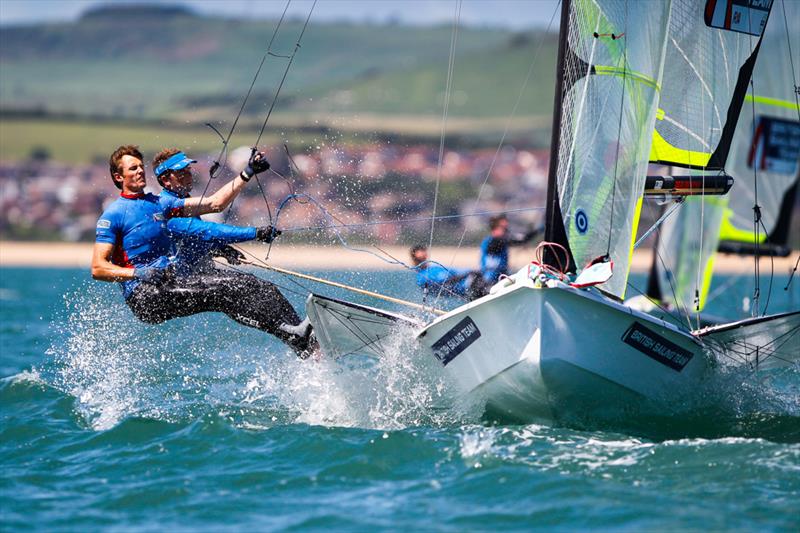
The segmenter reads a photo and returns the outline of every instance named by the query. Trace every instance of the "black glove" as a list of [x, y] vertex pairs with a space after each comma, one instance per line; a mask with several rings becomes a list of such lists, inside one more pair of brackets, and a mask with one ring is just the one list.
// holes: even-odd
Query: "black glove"
[[172, 277], [172, 269], [168, 267], [164, 267], [160, 265], [153, 266], [147, 266], [139, 267], [134, 269], [134, 278], [150, 284], [160, 284]]
[[242, 179], [249, 181], [253, 176], [266, 171], [271, 167], [263, 152], [255, 152], [251, 157], [246, 168], [242, 172]]
[[215, 256], [224, 258], [230, 265], [238, 265], [242, 263], [246, 258], [244, 254], [238, 250], [228, 245], [224, 245], [214, 250], [214, 254]]
[[270, 225], [268, 226], [258, 227], [256, 233], [256, 240], [267, 243], [271, 243], [274, 239], [276, 237], [282, 233], [281, 231]]

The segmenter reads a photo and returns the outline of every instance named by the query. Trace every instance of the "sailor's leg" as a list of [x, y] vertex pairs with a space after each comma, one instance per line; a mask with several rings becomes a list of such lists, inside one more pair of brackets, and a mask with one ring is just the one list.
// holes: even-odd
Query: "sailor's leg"
[[202, 312], [222, 312], [241, 324], [270, 333], [293, 348], [300, 355], [305, 357], [311, 342], [311, 327], [307, 319], [302, 321], [292, 306], [275, 285], [254, 275], [235, 271], [215, 269], [211, 272], [181, 277], [162, 285], [140, 284], [126, 302], [139, 319], [146, 323], [157, 324], [173, 318], [187, 316]]
[[186, 278], [182, 277], [180, 281], [167, 284], [155, 285], [147, 283], [142, 283], [138, 285], [126, 302], [136, 317], [145, 323], [156, 324], [175, 318], [187, 316], [206, 311], [211, 311], [213, 307], [205, 296], [203, 286]]
[[214, 305], [214, 310], [223, 312], [241, 324], [256, 328], [274, 335], [297, 351], [300, 356], [308, 349], [311, 327], [307, 319], [302, 321], [292, 306], [275, 285], [254, 275], [230, 270], [216, 270], [215, 272], [199, 276], [207, 287], [206, 295]]

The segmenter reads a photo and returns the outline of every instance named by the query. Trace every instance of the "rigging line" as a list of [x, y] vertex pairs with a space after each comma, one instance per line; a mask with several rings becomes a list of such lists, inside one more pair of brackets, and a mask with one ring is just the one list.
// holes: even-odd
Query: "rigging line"
[[[416, 270], [415, 268], [389, 255], [389, 260], [369, 250], [353, 247], [349, 245], [340, 232], [334, 230], [334, 234], [339, 242], [347, 249], [357, 252], [367, 253], [388, 264], [399, 265], [408, 270]], [[287, 196], [278, 208], [276, 214], [275, 223], [277, 224], [281, 211], [289, 201], [298, 197], [304, 197], [308, 198], [310, 204], [318, 208], [323, 215], [329, 219], [334, 219], [339, 220], [325, 209], [316, 199], [306, 194], [295, 194]], [[437, 264], [448, 270], [444, 265], [434, 261], [428, 261], [428, 263]], [[376, 247], [380, 251], [384, 253], [384, 251]]]
[[[278, 32], [282, 24], [292, 0], [287, 0], [282, 14], [276, 25], [268, 44], [267, 50], [263, 56], [237, 114], [228, 133], [227, 137], [223, 138], [215, 127], [211, 123], [206, 124], [219, 135], [222, 141], [222, 147], [209, 172], [209, 178], [200, 196], [200, 204], [206, 196], [211, 182], [215, 177], [219, 169], [227, 163], [228, 146], [245, 106], [251, 95], [255, 84], [258, 78]], [[232, 200], [224, 219], [226, 222], [233, 205]], [[189, 228], [191, 228], [192, 221], [190, 219]]]
[[[345, 223], [329, 226], [308, 226], [287, 228], [280, 230], [284, 233], [290, 232], [311, 231], [339, 228], [356, 228], [374, 226], [388, 224], [406, 224], [429, 221], [431, 217], [418, 217], [418, 218], [384, 220], [373, 221], [362, 223]], [[518, 212], [541, 211], [545, 209], [544, 207], [531, 207], [529, 208], [520, 208], [508, 210], [489, 211], [454, 215], [440, 215], [434, 218], [438, 220], [445, 220], [490, 215], [514, 213]]]
[[[703, 266], [704, 250], [704, 242], [706, 234], [704, 223], [705, 223], [705, 213], [706, 201], [701, 196], [700, 204], [699, 245], [697, 255], [697, 269], [695, 273], [694, 300], [694, 311], [696, 314], [696, 329], [700, 329], [700, 302], [701, 280], [704, 270]], [[713, 139], [714, 111], [716, 107], [713, 95], [709, 93], [709, 123], [708, 138]], [[701, 98], [701, 131], [705, 131], [706, 122], [705, 107], [706, 99], [703, 95]], [[706, 171], [701, 172], [701, 184], [702, 190], [705, 190]], [[718, 114], [717, 119], [721, 122]]]
[[289, 58], [281, 80], [274, 96], [267, 114], [259, 132], [259, 134], [253, 146], [253, 150], [255, 151], [261, 139], [274, 108], [297, 52], [301, 46], [301, 42], [307, 28], [317, 2], [317, 0], [314, 0], [304, 24], [295, 45], [294, 49]]
[[428, 248], [432, 247], [434, 232], [435, 219], [437, 207], [444, 153], [444, 147], [449, 109], [450, 98], [454, 68], [455, 59], [455, 55], [462, 2], [462, 0], [457, 0], [452, 29], [451, 36], [447, 75], [442, 118], [436, 178], [433, 202], [432, 214], [430, 232]]
[[[676, 295], [676, 291], [672, 281], [672, 276], [668, 275], [666, 277], [669, 284], [675, 305], [678, 311], [682, 312], [686, 316], [679, 319], [680, 321], [685, 317], [690, 331], [691, 331], [692, 327], [690, 315], [687, 309], [682, 306]], [[653, 252], [660, 263], [664, 273], [669, 273], [670, 271], [667, 267], [665, 262], [659, 251], [658, 246], [653, 246]], [[656, 230], [659, 242], [660, 240], [661, 242], [660, 225]], [[650, 208], [650, 209], [652, 213], [652, 208]]]
[[[761, 345], [757, 345], [753, 348], [749, 348], [749, 346], [738, 341], [734, 341], [728, 345], [729, 350], [735, 354], [748, 358], [755, 352], [766, 355], [759, 361], [761, 362], [771, 358], [779, 360], [791, 364], [795, 362], [781, 356], [781, 348], [790, 341], [795, 334], [800, 330], [800, 326], [793, 328], [766, 344]], [[782, 342], [773, 348], [769, 348], [770, 344], [773, 344], [785, 336]], [[738, 351], [734, 348], [742, 348], [743, 350]]]
[[[670, 287], [675, 305], [678, 311], [684, 315], [681, 319], [685, 318], [687, 323], [688, 329], [690, 332], [692, 329], [691, 318], [687, 308], [683, 306], [681, 301], [677, 298], [675, 288], [673, 284], [671, 276], [666, 276]], [[657, 249], [654, 248], [654, 251], [665, 272], [669, 272], [663, 259]]]
[[[787, 331], [775, 340], [765, 344], [754, 344], [740, 340], [734, 340], [729, 342], [726, 346], [730, 352], [746, 358], [756, 352], [760, 354], [762, 362], [772, 357], [785, 361], [782, 357], [785, 353], [782, 348], [789, 342], [800, 329], [800, 325]], [[774, 348], [769, 345], [775, 344]]]
[[[289, 195], [281, 202], [276, 212], [275, 223], [276, 227], [282, 210], [290, 200], [300, 198], [307, 198], [311, 204], [318, 208], [327, 220], [336, 219], [330, 212], [315, 199], [309, 195], [301, 193]], [[334, 234], [342, 246], [349, 250], [363, 253], [367, 253], [389, 264], [398, 264], [397, 262], [387, 260], [379, 255], [369, 250], [350, 246], [338, 230], [334, 230]], [[398, 263], [405, 268], [410, 268], [404, 263]]]
[[[682, 322], [681, 324], [682, 317], [676, 314], [663, 305], [656, 299], [652, 298], [640, 289], [634, 285], [630, 281], [626, 281], [627, 285], [635, 291], [646, 298], [648, 301], [656, 306], [666, 314], [675, 319], [678, 323], [676, 327], [682, 327]], [[685, 330], [686, 332], [690, 332], [692, 330]]]
[[346, 316], [343, 317], [329, 309], [330, 314], [346, 329], [356, 337], [362, 344], [349, 352], [339, 355], [339, 358], [358, 353], [365, 349], [373, 349], [382, 353], [380, 354], [386, 356], [386, 351], [380, 342], [391, 335], [377, 336], [373, 339], [351, 319]]
[[[302, 293], [298, 291], [285, 286], [270, 280], [270, 283], [281, 289], [303, 297], [307, 295], [309, 291], [304, 287], [294, 280], [293, 280], [287, 276], [286, 277], [291, 281], [301, 286], [306, 292]], [[214, 262], [227, 268], [244, 274], [250, 274], [250, 273], [242, 269], [228, 263], [215, 258]]]
[[[760, 235], [760, 229], [759, 224], [761, 220], [760, 206], [758, 204], [758, 175], [757, 168], [758, 164], [755, 160], [753, 165], [754, 193], [753, 217], [754, 229], [754, 283], [753, 306], [751, 310], [751, 316], [758, 316], [760, 293], [760, 249], [759, 245]], [[756, 131], [756, 124], [755, 101], [751, 97], [753, 139], [755, 139]], [[751, 96], [755, 95], [753, 79], [751, 78], [750, 82]]]
[[638, 248], [641, 243], [655, 231], [659, 228], [660, 225], [666, 221], [666, 219], [680, 207], [683, 205], [685, 197], [679, 197], [679, 199], [667, 210], [661, 216], [634, 244], [634, 249]]
[[[760, 206], [758, 204], [758, 164], [754, 161], [753, 167], [754, 191], [753, 219], [754, 229], [754, 284], [753, 305], [751, 309], [751, 316], [757, 316], [759, 312], [760, 288], [760, 229], [759, 225], [761, 218]], [[749, 83], [750, 87], [752, 120], [753, 139], [755, 139], [756, 129], [755, 95], [753, 74], [751, 73]], [[750, 54], [752, 57], [753, 51], [752, 18], [748, 16], [748, 42], [750, 45]]]
[[787, 45], [792, 75], [792, 79], [794, 87], [794, 91], [793, 91], [796, 103], [796, 107], [798, 115], [798, 120], [800, 120], [800, 88], [798, 85], [798, 81], [795, 73], [794, 62], [792, 53], [790, 36], [785, 6], [785, 0], [781, 1], [784, 23], [785, 29], [786, 31]]
[[[393, 265], [398, 265], [407, 270], [417, 271], [419, 265], [413, 267], [387, 253], [379, 247], [372, 245], [377, 249], [388, 256], [389, 260], [369, 250], [350, 246], [338, 231], [334, 230], [334, 234], [337, 238], [343, 247], [349, 250], [363, 253], [367, 253], [388, 264]], [[275, 221], [277, 223], [281, 210], [287, 204], [289, 200], [294, 199], [299, 196], [303, 196], [308, 198], [310, 203], [316, 207], [327, 217], [339, 220], [325, 209], [317, 200], [310, 196], [305, 194], [288, 195], [278, 208]], [[460, 298], [464, 298], [441, 284], [440, 293], [444, 290], [451, 296]], [[436, 264], [449, 271], [451, 270], [437, 261], [429, 260], [424, 263]]]
[[[785, 6], [785, 0], [781, 0], [782, 11], [786, 35], [787, 46], [792, 76], [792, 80], [794, 88], [793, 92], [796, 104], [796, 108], [798, 116], [798, 121], [800, 121], [800, 86], [798, 86], [798, 82], [795, 70], [793, 55], [791, 46], [791, 42]], [[787, 292], [800, 263], [800, 255], [790, 274], [789, 279], [783, 290]]]
[[[317, 0], [314, 0], [294, 47], [293, 51], [289, 57], [280, 82], [271, 102], [269, 109], [260, 130], [257, 138], [251, 150], [251, 158], [256, 154], [260, 141], [279, 97], [283, 86], [293, 63], [296, 54], [300, 47], [302, 39], [307, 28], [317, 2]], [[255, 177], [263, 196], [270, 218], [270, 223], [272, 226], [272, 221], [271, 212], [268, 201], [264, 193], [257, 175]], [[268, 50], [268, 54], [276, 57], [283, 57], [273, 54], [269, 54], [272, 50]], [[233, 200], [229, 207], [229, 213], [233, 206]]]
[[761, 349], [768, 349], [774, 352], [778, 352], [782, 348], [784, 344], [790, 340], [792, 336], [800, 330], [800, 325], [791, 328], [785, 331], [781, 334], [771, 339], [767, 342], [759, 345]]
[[[623, 58], [622, 89], [618, 124], [616, 154], [614, 164], [614, 176], [612, 189], [610, 221], [606, 255], [610, 255], [611, 238], [613, 231], [613, 222], [614, 218], [616, 189], [617, 182], [620, 145], [621, 128], [626, 88], [626, 77], [628, 68], [627, 59], [627, 43], [623, 42]], [[628, 4], [626, 0], [625, 5], [624, 28], [623, 34], [627, 32], [627, 26]]]
[[722, 294], [726, 292], [731, 286], [740, 281], [738, 276], [731, 276], [725, 283], [719, 286], [710, 294], [706, 298], [706, 304], [709, 304]]
[[227, 150], [228, 144], [236, 128], [245, 106], [251, 95], [255, 84], [259, 76], [268, 56], [274, 56], [271, 51], [275, 40], [292, 0], [287, 0], [283, 11], [270, 39], [266, 50], [255, 73], [248, 90], [243, 100], [236, 116], [226, 137], [223, 141], [223, 147], [217, 159], [217, 163], [221, 159], [223, 152]]
[[798, 258], [793, 268], [790, 273], [789, 279], [787, 282], [786, 286], [784, 287], [784, 291], [788, 291], [791, 283], [792, 283], [793, 278], [798, 269], [798, 266], [800, 266], [800, 255], [798, 255]]
[[[369, 254], [386, 263], [392, 265], [398, 265], [408, 270], [416, 270], [415, 268], [391, 256], [389, 260], [369, 250], [361, 248], [357, 248], [349, 245], [340, 232], [334, 230], [334, 234], [342, 246], [349, 250]], [[276, 225], [281, 211], [290, 200], [300, 197], [304, 197], [308, 199], [309, 203], [317, 207], [324, 216], [329, 219], [334, 219], [336, 218], [315, 199], [309, 195], [302, 193], [287, 196], [280, 205], [276, 213]], [[451, 270], [436, 261], [429, 260], [428, 263], [439, 265], [448, 270]], [[384, 252], [379, 247], [379, 251]]]
[[[473, 207], [473, 215], [478, 214], [477, 210], [483, 193], [488, 183], [490, 177], [510, 129], [513, 118], [515, 117], [523, 96], [533, 72], [533, 69], [537, 62], [545, 41], [550, 32], [555, 16], [559, 12], [561, 0], [556, 5], [546, 29], [542, 34], [530, 64], [525, 78], [521, 86], [511, 112], [507, 118], [504, 130], [489, 166], [485, 174], [484, 179], [478, 191]], [[465, 227], [457, 244], [456, 250], [460, 249], [466, 236], [467, 228]], [[452, 264], [455, 260], [455, 250], [449, 264]], [[539, 210], [547, 208], [532, 208]], [[515, 211], [506, 211], [508, 213]]]
[[[770, 302], [772, 289], [773, 285], [774, 271], [774, 253], [769, 254], [770, 260], [770, 275], [767, 296], [764, 308], [762, 312], [762, 316], [765, 316]], [[768, 235], [768, 232], [762, 220], [759, 220], [759, 224], [760, 223], [765, 235]]]

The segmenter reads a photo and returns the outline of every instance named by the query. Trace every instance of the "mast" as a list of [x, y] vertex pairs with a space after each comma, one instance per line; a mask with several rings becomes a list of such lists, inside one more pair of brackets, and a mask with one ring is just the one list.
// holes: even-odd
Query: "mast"
[[[552, 128], [548, 180], [546, 201], [545, 230], [544, 240], [562, 245], [567, 250], [568, 258], [567, 271], [575, 272], [575, 264], [564, 225], [559, 201], [558, 188], [558, 170], [562, 115], [565, 86], [564, 82], [565, 74], [564, 70], [565, 56], [568, 50], [567, 38], [568, 34], [569, 16], [571, 0], [562, 0], [559, 35], [559, 40]], [[558, 260], [554, 255], [554, 251], [546, 246], [544, 256], [544, 263], [554, 268], [558, 266]]]

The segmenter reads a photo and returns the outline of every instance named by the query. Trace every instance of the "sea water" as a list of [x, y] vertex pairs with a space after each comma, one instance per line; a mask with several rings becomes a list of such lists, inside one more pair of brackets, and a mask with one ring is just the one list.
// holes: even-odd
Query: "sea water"
[[[713, 393], [726, 398], [724, 413], [702, 413], [661, 434], [516, 424], [484, 420], [481, 408], [451, 394], [452, 387], [438, 365], [411, 357], [407, 338], [395, 339], [380, 362], [300, 361], [267, 335], [241, 326], [220, 315], [206, 314], [151, 327], [135, 321], [114, 285], [90, 281], [87, 270], [6, 269], [0, 271], [0, 530], [87, 530], [98, 529], [169, 530], [433, 530], [716, 529], [798, 531], [800, 524], [800, 371], [795, 367], [772, 376], [734, 375]], [[355, 274], [326, 273], [340, 281], [419, 301], [411, 275], [402, 272]], [[752, 292], [752, 279], [719, 276], [709, 312], [737, 317]], [[769, 312], [800, 308], [800, 279], [783, 291], [789, 276], [780, 272], [773, 278]], [[270, 276], [300, 309], [308, 289], [343, 298], [349, 295], [279, 276]], [[762, 308], [770, 277], [762, 279]]]

